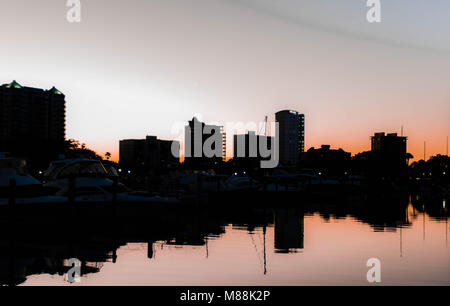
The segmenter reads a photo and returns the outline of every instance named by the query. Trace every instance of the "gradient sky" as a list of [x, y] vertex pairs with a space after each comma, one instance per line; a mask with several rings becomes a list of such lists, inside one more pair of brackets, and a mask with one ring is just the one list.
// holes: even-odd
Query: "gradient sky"
[[282, 109], [294, 109], [306, 114], [306, 148], [328, 144], [356, 153], [370, 149], [369, 137], [376, 131], [400, 132], [401, 125], [409, 138], [408, 149], [415, 157], [423, 158], [423, 142], [427, 141], [427, 156], [446, 153], [446, 138], [450, 131], [450, 0], [410, 0], [382, 1], [382, 23], [371, 24], [366, 21], [367, 6], [365, 0], [131, 0], [124, 1], [102, 0], [82, 0], [82, 23], [69, 23], [66, 19], [66, 0], [0, 0], [0, 27], [2, 34], [0, 53], [0, 84], [16, 80], [23, 85], [42, 88], [56, 87], [66, 94], [67, 108], [67, 137], [78, 139], [102, 154], [109, 150], [118, 159], [118, 140], [125, 138], [142, 138], [149, 134], [172, 140], [176, 136], [171, 133], [173, 125], [198, 115], [207, 122], [260, 122], [267, 114], [273, 121], [275, 112]]

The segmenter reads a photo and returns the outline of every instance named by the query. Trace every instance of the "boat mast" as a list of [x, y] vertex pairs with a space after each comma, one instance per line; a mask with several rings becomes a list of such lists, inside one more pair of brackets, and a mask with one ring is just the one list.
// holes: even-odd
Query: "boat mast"
[[263, 230], [264, 246], [264, 275], [268, 274], [267, 273], [266, 262], [266, 225], [263, 226]]

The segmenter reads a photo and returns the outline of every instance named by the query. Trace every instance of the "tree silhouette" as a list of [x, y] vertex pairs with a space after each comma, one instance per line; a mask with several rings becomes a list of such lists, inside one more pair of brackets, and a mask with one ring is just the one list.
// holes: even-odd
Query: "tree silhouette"
[[410, 160], [414, 158], [412, 154], [410, 153], [406, 153], [407, 166], [408, 165], [409, 165]]
[[69, 139], [65, 141], [64, 150], [64, 154], [66, 158], [84, 158], [102, 160], [104, 159], [94, 151], [88, 148], [85, 143], [81, 144], [78, 140], [73, 139]]

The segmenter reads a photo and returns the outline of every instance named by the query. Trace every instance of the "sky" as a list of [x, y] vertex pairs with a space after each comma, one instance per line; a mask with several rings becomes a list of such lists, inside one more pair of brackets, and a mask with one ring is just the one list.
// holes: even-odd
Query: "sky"
[[[0, 84], [17, 80], [21, 85], [48, 89], [55, 86], [66, 95], [66, 138], [74, 138], [100, 153], [112, 152], [114, 161], [118, 159], [119, 140], [156, 135], [163, 139], [175, 139], [180, 136], [175, 129], [195, 116], [211, 124], [262, 122], [265, 116], [274, 121], [274, 113], [283, 109], [296, 110], [306, 115], [306, 148], [329, 144], [333, 147], [356, 153], [370, 149], [370, 136], [377, 132], [401, 132], [401, 126], [408, 137], [408, 151], [417, 158], [423, 158], [423, 147], [426, 140], [426, 155], [446, 154], [446, 138], [450, 132], [450, 0], [381, 0], [381, 23], [368, 23], [366, 0], [126, 0], [81, 0], [81, 23], [68, 23], [66, 16], [69, 9], [65, 0], [0, 0], [0, 28], [2, 35], [0, 54]], [[229, 133], [228, 144], [232, 143]]]

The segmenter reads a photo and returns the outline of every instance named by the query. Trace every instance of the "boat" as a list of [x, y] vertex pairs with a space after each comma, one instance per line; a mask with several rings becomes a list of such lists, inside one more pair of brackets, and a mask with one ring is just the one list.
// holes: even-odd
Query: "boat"
[[258, 190], [259, 186], [259, 183], [251, 177], [245, 175], [239, 176], [236, 174], [229, 177], [224, 181], [223, 186], [221, 191], [226, 192], [247, 191], [254, 191]]
[[45, 204], [58, 203], [66, 201], [66, 198], [61, 196], [53, 195], [52, 192], [43, 186], [40, 181], [28, 174], [25, 160], [11, 157], [0, 157], [0, 208], [8, 207], [11, 204], [22, 207], [27, 206], [33, 206]]
[[118, 183], [114, 186], [114, 177], [118, 177], [117, 172], [112, 166], [107, 170], [100, 160], [96, 160], [80, 158], [68, 159], [55, 161], [50, 164], [49, 168], [46, 172], [44, 178], [45, 181], [44, 186], [53, 190], [55, 195], [67, 197], [68, 199], [72, 196], [75, 203], [111, 203], [113, 199], [120, 203], [147, 203], [176, 204], [180, 202], [175, 198], [155, 196], [151, 196], [132, 191], [122, 184]]

